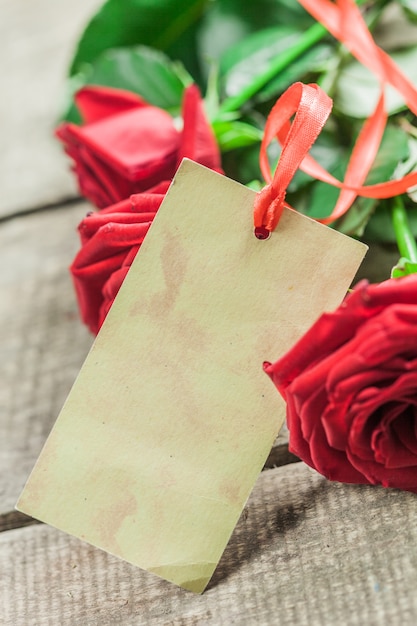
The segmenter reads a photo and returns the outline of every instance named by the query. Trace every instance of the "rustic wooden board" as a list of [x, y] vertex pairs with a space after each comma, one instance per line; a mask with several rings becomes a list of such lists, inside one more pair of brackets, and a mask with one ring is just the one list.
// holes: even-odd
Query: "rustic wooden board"
[[2, 91], [0, 102], [0, 129], [3, 148], [0, 152], [0, 172], [1, 188], [0, 217], [47, 204], [55, 203], [65, 198], [77, 195], [76, 186], [69, 172], [69, 163], [57, 141], [53, 137], [53, 131], [63, 101], [65, 77], [74, 46], [83, 27], [98, 6], [102, 5], [102, 0], [38, 0], [32, 3], [25, 0], [0, 0], [0, 39], [2, 43], [0, 61], [0, 80]]
[[36, 525], [0, 534], [1, 599], [0, 608], [5, 626], [42, 626], [46, 625], [91, 626], [138, 625], [173, 626], [212, 624], [303, 626], [342, 624], [353, 626], [393, 625], [412, 626], [417, 622], [417, 596], [415, 592], [417, 569], [417, 497], [413, 494], [371, 487], [342, 485], [328, 482], [300, 462], [262, 473], [207, 591], [201, 596], [191, 594], [45, 525]]
[[0, 226], [1, 271], [0, 276], [0, 343], [1, 347], [0, 374], [1, 383], [0, 390], [0, 515], [12, 511], [18, 495], [71, 386], [92, 341], [91, 336], [79, 321], [75, 298], [67, 268], [78, 245], [76, 226], [89, 207], [84, 204], [56, 211], [47, 211], [8, 221]]

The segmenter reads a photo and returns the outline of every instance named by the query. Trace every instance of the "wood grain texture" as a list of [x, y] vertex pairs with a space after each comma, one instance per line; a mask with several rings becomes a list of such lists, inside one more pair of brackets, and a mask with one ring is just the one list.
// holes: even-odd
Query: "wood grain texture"
[[[0, 534], [0, 624], [7, 626], [122, 626], [266, 625], [414, 626], [417, 622], [417, 598], [415, 587], [417, 564], [417, 501], [415, 495], [382, 489], [331, 484], [298, 463], [262, 473], [207, 592], [201, 597], [187, 593], [83, 543], [11, 510], [93, 340], [80, 322], [67, 268], [78, 245], [74, 229], [89, 205], [82, 205], [23, 217], [0, 225], [1, 286], [0, 311], [1, 378], [0, 393], [0, 530], [7, 531]], [[2, 53], [0, 64], [3, 97], [0, 102], [0, 126], [4, 149], [0, 154], [1, 205], [0, 219], [60, 201], [78, 194], [66, 160], [52, 135], [63, 91], [64, 76], [71, 50], [83, 23], [103, 0], [37, 0], [0, 0]], [[375, 246], [369, 253], [360, 275], [376, 281], [385, 279], [398, 254]], [[288, 452], [286, 431], [282, 432], [267, 462], [268, 467], [296, 460]]]
[[0, 81], [2, 88], [2, 97], [0, 101], [0, 134], [3, 148], [0, 152], [1, 191], [0, 218], [17, 212], [60, 201], [65, 198], [77, 196], [76, 185], [69, 172], [69, 163], [53, 133], [64, 97], [65, 77], [74, 46], [83, 27], [98, 6], [102, 4], [101, 0], [38, 0], [32, 3], [25, 0], [0, 0], [0, 39], [2, 43], [0, 62]]
[[2, 532], [17, 528], [21, 528], [25, 526], [40, 523], [39, 521], [32, 518], [16, 510], [0, 514], [0, 532]]
[[417, 572], [417, 497], [412, 494], [379, 488], [330, 483], [302, 464], [297, 463], [262, 473], [207, 591], [201, 596], [187, 592], [45, 525], [36, 525], [0, 534], [0, 559], [1, 575], [0, 622], [6, 626], [110, 626], [121, 625], [180, 626], [203, 625], [312, 626], [340, 624], [351, 626], [413, 626], [417, 620], [417, 596], [414, 591]]
[[80, 322], [68, 268], [78, 244], [76, 226], [89, 207], [85, 204], [57, 211], [48, 211], [12, 220], [1, 225], [0, 234], [1, 266], [0, 281], [0, 341], [2, 357], [0, 361], [0, 492], [0, 514], [10, 513], [71, 386], [92, 341], [91, 337]]

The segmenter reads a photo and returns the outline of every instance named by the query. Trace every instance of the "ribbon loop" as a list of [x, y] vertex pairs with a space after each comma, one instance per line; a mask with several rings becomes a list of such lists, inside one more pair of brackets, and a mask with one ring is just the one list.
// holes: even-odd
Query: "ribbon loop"
[[[358, 196], [382, 199], [404, 193], [417, 184], [417, 172], [410, 173], [398, 180], [391, 180], [372, 185], [363, 185], [373, 164], [381, 143], [388, 117], [384, 97], [385, 85], [390, 84], [400, 92], [411, 111], [417, 115], [417, 89], [386, 52], [377, 46], [354, 0], [298, 0], [300, 4], [328, 29], [330, 33], [347, 47], [353, 55], [376, 75], [380, 83], [380, 96], [374, 112], [365, 122], [359, 134], [352, 152], [343, 183], [335, 178], [307, 154], [322, 128], [331, 110], [332, 100], [316, 85], [305, 85], [297, 83], [291, 87], [280, 97], [267, 119], [264, 138], [261, 146], [260, 165], [262, 173], [268, 185], [269, 191], [263, 190], [256, 196], [254, 210], [255, 227], [264, 227], [271, 232], [276, 227], [285, 205], [285, 196], [288, 185], [298, 168], [315, 178], [341, 189], [336, 205], [329, 216], [318, 220], [323, 223], [331, 223], [346, 213]], [[270, 172], [267, 151], [267, 147], [275, 136], [283, 147], [274, 177]], [[296, 113], [292, 125], [289, 119]]]
[[[255, 200], [254, 215], [254, 228], [264, 228], [269, 231], [274, 230], [281, 216], [285, 203], [285, 197], [288, 186], [297, 170], [321, 131], [332, 109], [332, 101], [318, 85], [312, 84], [306, 85], [299, 82], [292, 85], [278, 100], [268, 116], [260, 152], [260, 165], [263, 176], [269, 185], [258, 193]], [[268, 146], [275, 137], [284, 145], [273, 178], [271, 174], [267, 151]], [[295, 114], [294, 120], [290, 124], [290, 119]]]

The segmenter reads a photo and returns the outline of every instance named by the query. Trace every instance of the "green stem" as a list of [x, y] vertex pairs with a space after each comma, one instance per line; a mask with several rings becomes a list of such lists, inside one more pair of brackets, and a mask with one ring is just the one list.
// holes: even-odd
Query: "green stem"
[[273, 78], [291, 64], [291, 63], [317, 43], [327, 34], [327, 30], [321, 24], [317, 23], [308, 29], [297, 43], [273, 60], [270, 65], [264, 72], [259, 75], [237, 95], [225, 99], [221, 105], [219, 110], [219, 114], [233, 112], [238, 110]]
[[[299, 41], [271, 62], [270, 66], [262, 73], [256, 76], [254, 80], [248, 85], [238, 94], [225, 99], [219, 108], [218, 117], [225, 113], [229, 113], [237, 111], [272, 79], [290, 65], [294, 61], [304, 53], [325, 37], [328, 33], [327, 29], [320, 23], [316, 23], [308, 29], [307, 29]], [[355, 0], [359, 6], [365, 3], [367, 0]]]
[[399, 251], [401, 256], [406, 258], [412, 262], [417, 264], [417, 245], [409, 224], [407, 213], [403, 202], [402, 197], [398, 196], [393, 199], [392, 208], [392, 221]]

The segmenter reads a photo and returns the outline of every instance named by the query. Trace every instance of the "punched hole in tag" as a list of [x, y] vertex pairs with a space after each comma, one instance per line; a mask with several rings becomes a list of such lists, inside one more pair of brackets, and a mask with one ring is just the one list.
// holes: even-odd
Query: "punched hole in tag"
[[269, 239], [271, 235], [271, 231], [270, 231], [264, 226], [259, 226], [254, 228], [254, 234], [257, 239], [261, 240], [265, 240]]

